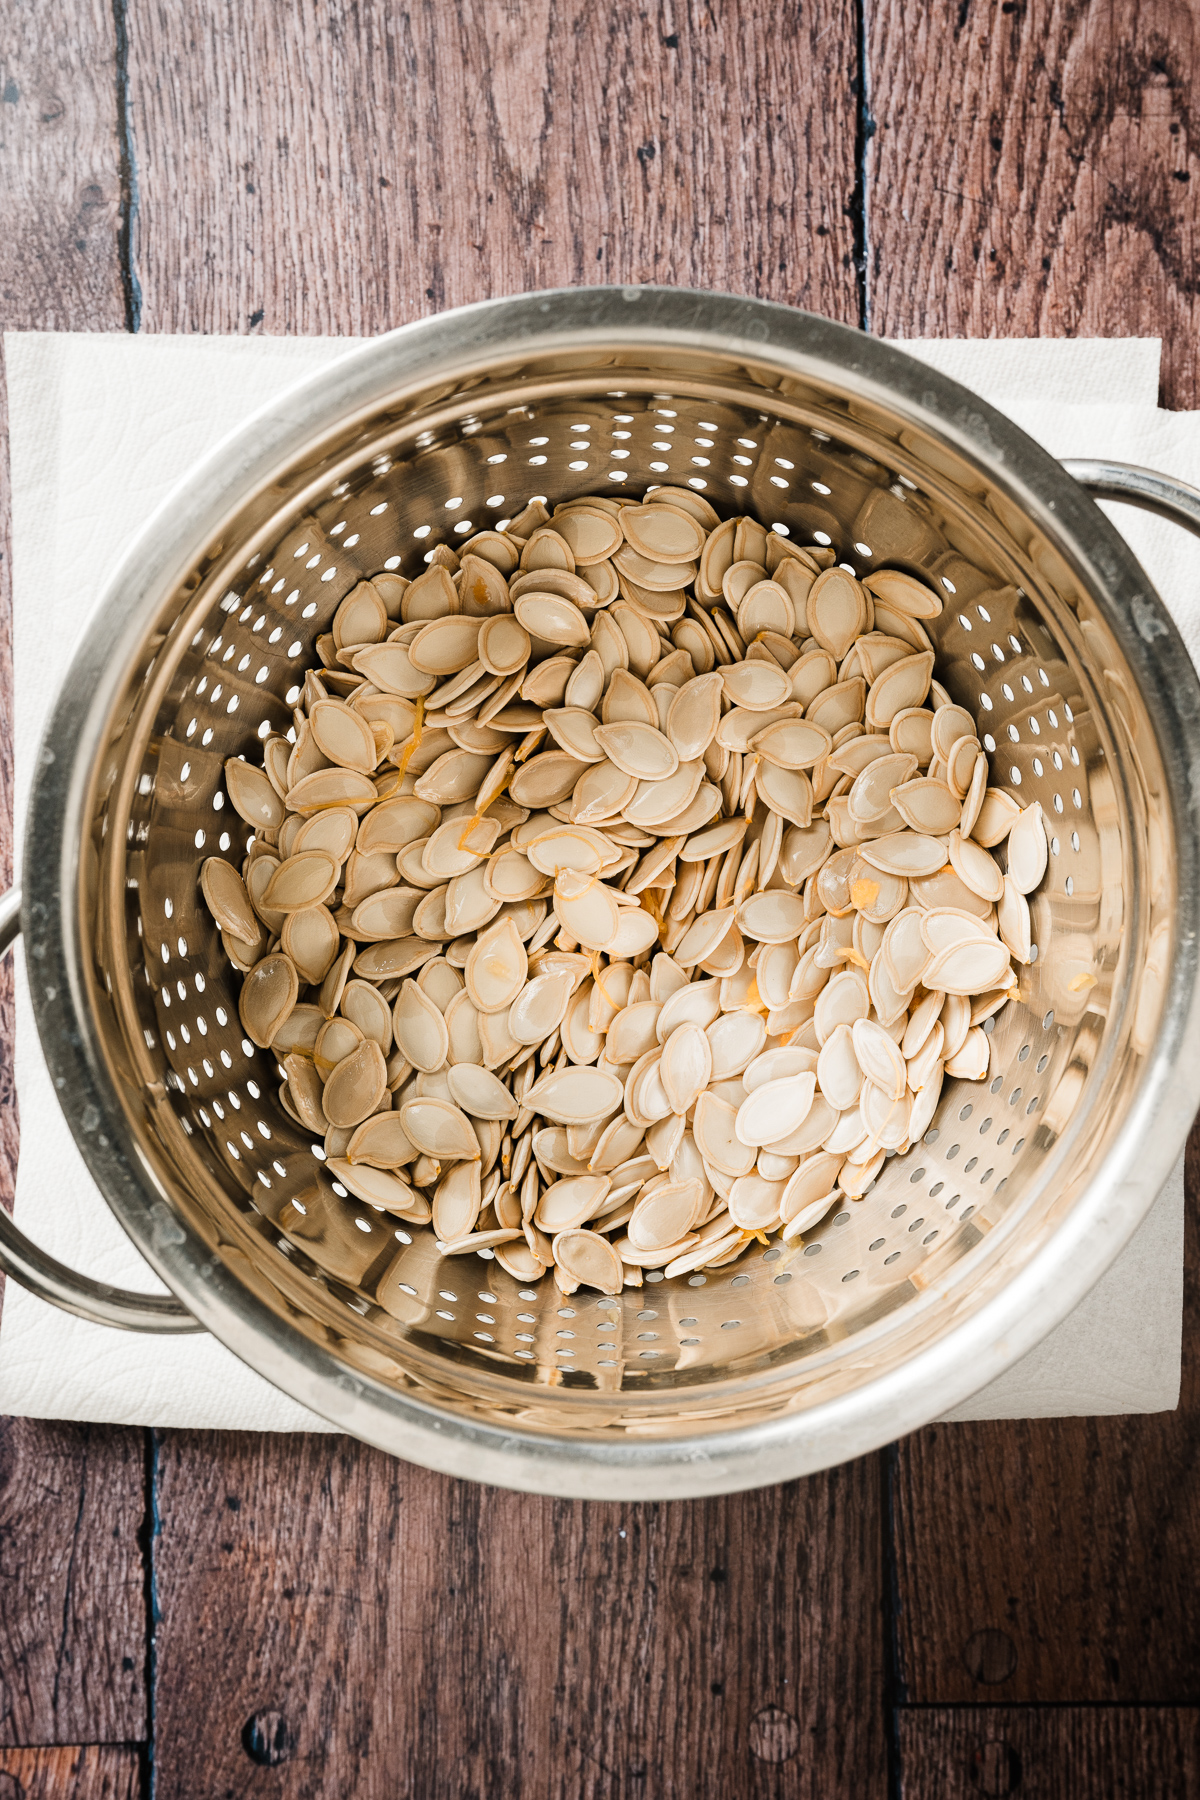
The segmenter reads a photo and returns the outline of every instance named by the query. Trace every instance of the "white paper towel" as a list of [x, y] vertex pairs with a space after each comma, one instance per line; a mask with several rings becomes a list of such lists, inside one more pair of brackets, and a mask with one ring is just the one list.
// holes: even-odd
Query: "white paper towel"
[[[345, 352], [346, 340], [133, 337], [83, 334], [10, 334], [5, 338], [10, 414], [14, 535], [14, 634], [17, 845], [20, 853], [29, 783], [44, 718], [103, 579], [132, 534], [197, 459], [286, 386]], [[0, 1412], [30, 1416], [261, 1430], [331, 1429], [206, 1337], [153, 1340], [96, 1327], [55, 1311], [9, 1282], [0, 1327]], [[949, 1416], [956, 1418], [1155, 1411], [1177, 1404], [1182, 1300], [1182, 1167], [1116, 1266], [1067, 1321], [1011, 1371]], [[904, 348], [985, 395], [1059, 456], [1112, 454], [1200, 480], [1200, 419], [1157, 412], [1158, 341], [969, 341], [909, 341]], [[43, 1066], [19, 957], [16, 1076], [23, 1129], [15, 1216], [50, 1252], [104, 1280], [149, 1291], [162, 1287], [117, 1225], [82, 1164]], [[1191, 602], [1182, 534], [1122, 508], [1119, 521], [1173, 610], [1195, 654], [1200, 648], [1200, 607]]]

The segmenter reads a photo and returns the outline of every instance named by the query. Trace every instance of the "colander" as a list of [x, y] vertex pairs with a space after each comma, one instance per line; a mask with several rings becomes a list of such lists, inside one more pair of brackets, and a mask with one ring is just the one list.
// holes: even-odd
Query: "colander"
[[[48, 1299], [87, 1317], [139, 1329], [208, 1329], [262, 1375], [348, 1432], [415, 1462], [524, 1490], [602, 1498], [664, 1498], [722, 1492], [790, 1478], [862, 1453], [948, 1410], [1016, 1360], [1072, 1309], [1132, 1235], [1178, 1153], [1200, 1094], [1197, 970], [1200, 684], [1163, 604], [1088, 492], [1126, 496], [1200, 530], [1200, 495], [1142, 470], [1058, 464], [978, 398], [891, 347], [828, 321], [758, 301], [654, 288], [572, 290], [491, 302], [412, 325], [358, 349], [259, 414], [199, 467], [145, 528], [88, 624], [48, 728], [30, 804], [21, 923], [42, 1046], [81, 1152], [119, 1221], [177, 1299], [107, 1289], [47, 1259], [1, 1213], [4, 1268]], [[607, 1296], [517, 1284], [487, 1252], [442, 1260], [431, 1236], [342, 1195], [277, 1101], [277, 1069], [241, 1035], [234, 978], [198, 892], [200, 863], [247, 833], [224, 800], [222, 761], [286, 726], [316, 639], [356, 581], [387, 567], [415, 575], [433, 547], [515, 514], [534, 495], [641, 494], [653, 483], [689, 483], [725, 514], [747, 512], [863, 572], [885, 563], [919, 573], [946, 601], [933, 627], [943, 683], [977, 718], [996, 784], [1043, 806], [1052, 843], [1047, 876], [1032, 902], [1035, 957], [994, 1027], [994, 1077], [986, 1084], [947, 1083], [925, 1140], [888, 1162], [875, 1187], [790, 1246], [755, 1247], [734, 1265]], [[4, 909], [5, 942], [19, 924], [13, 900]]]

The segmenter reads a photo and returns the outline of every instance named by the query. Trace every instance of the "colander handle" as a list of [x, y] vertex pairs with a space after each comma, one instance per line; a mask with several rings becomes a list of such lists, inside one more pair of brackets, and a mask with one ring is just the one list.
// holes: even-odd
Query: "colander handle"
[[[0, 1207], [0, 1270], [48, 1303], [91, 1322], [140, 1332], [163, 1333], [195, 1332], [204, 1329], [174, 1296], [142, 1294], [120, 1289], [79, 1274], [47, 1254], [18, 1229], [7, 1211]], [[21, 931], [21, 892], [16, 887], [0, 897], [0, 957], [14, 944]]]
[[1103, 460], [1070, 460], [1063, 461], [1063, 468], [1095, 498], [1127, 503], [1165, 518], [1200, 536], [1200, 490], [1188, 484], [1141, 466]]

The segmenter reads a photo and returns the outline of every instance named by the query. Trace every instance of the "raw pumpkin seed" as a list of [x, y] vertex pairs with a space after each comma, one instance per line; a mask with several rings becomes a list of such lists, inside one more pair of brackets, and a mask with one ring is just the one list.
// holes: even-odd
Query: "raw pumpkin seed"
[[1045, 874], [1048, 839], [1040, 811], [991, 786], [974, 718], [940, 686], [924, 624], [941, 615], [942, 598], [917, 577], [883, 568], [857, 582], [828, 549], [803, 548], [748, 517], [724, 521], [690, 488], [662, 488], [641, 502], [580, 496], [554, 511], [532, 501], [512, 524], [439, 549], [414, 581], [390, 574], [360, 582], [338, 608], [295, 711], [293, 739], [267, 737], [261, 767], [232, 758], [224, 776], [232, 807], [254, 832], [241, 872], [220, 858], [203, 863], [200, 889], [243, 980], [238, 1007], [246, 1035], [282, 1060], [281, 1106], [324, 1144], [330, 1174], [356, 1199], [433, 1230], [444, 1255], [490, 1249], [511, 1278], [616, 1294], [657, 1267], [674, 1276], [733, 1260], [754, 1234], [781, 1228], [790, 1242], [872, 1184], [886, 1155], [929, 1129], [945, 1077], [984, 1079], [990, 1055], [983, 1023], [1014, 992], [1013, 966], [1033, 957], [1029, 894]]

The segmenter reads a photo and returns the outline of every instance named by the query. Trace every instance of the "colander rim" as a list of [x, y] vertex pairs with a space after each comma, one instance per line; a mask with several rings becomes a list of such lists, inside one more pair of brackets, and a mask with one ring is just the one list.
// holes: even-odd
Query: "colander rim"
[[[895, 347], [826, 318], [752, 298], [659, 287], [562, 289], [485, 302], [422, 320], [355, 347], [257, 412], [212, 451], [152, 515], [105, 586], [66, 677], [47, 730], [28, 810], [24, 929], [39, 1036], [58, 1091], [74, 1097], [68, 1119], [85, 1160], [114, 1213], [144, 1256], [199, 1320], [248, 1365], [334, 1424], [390, 1451], [449, 1473], [535, 1492], [614, 1499], [679, 1497], [724, 1492], [789, 1479], [866, 1452], [956, 1406], [1012, 1365], [1075, 1307], [1139, 1226], [1176, 1158], [1200, 1092], [1200, 831], [1200, 685], [1176, 629], [1126, 544], [1086, 493], [1050, 455], [983, 399]], [[905, 1363], [813, 1408], [730, 1430], [651, 1440], [535, 1432], [468, 1419], [359, 1374], [285, 1323], [216, 1261], [203, 1239], [168, 1206], [128, 1127], [90, 1017], [87, 976], [88, 934], [80, 903], [81, 848], [98, 755], [125, 672], [160, 605], [245, 498], [332, 429], [398, 393], [414, 392], [478, 364], [537, 350], [587, 348], [616, 338], [633, 346], [720, 351], [797, 376], [835, 372], [851, 387], [960, 451], [1030, 516], [1079, 571], [1123, 651], [1151, 708], [1168, 782], [1179, 856], [1179, 917], [1160, 1034], [1107, 1162], [1054, 1233], [1001, 1290]]]

